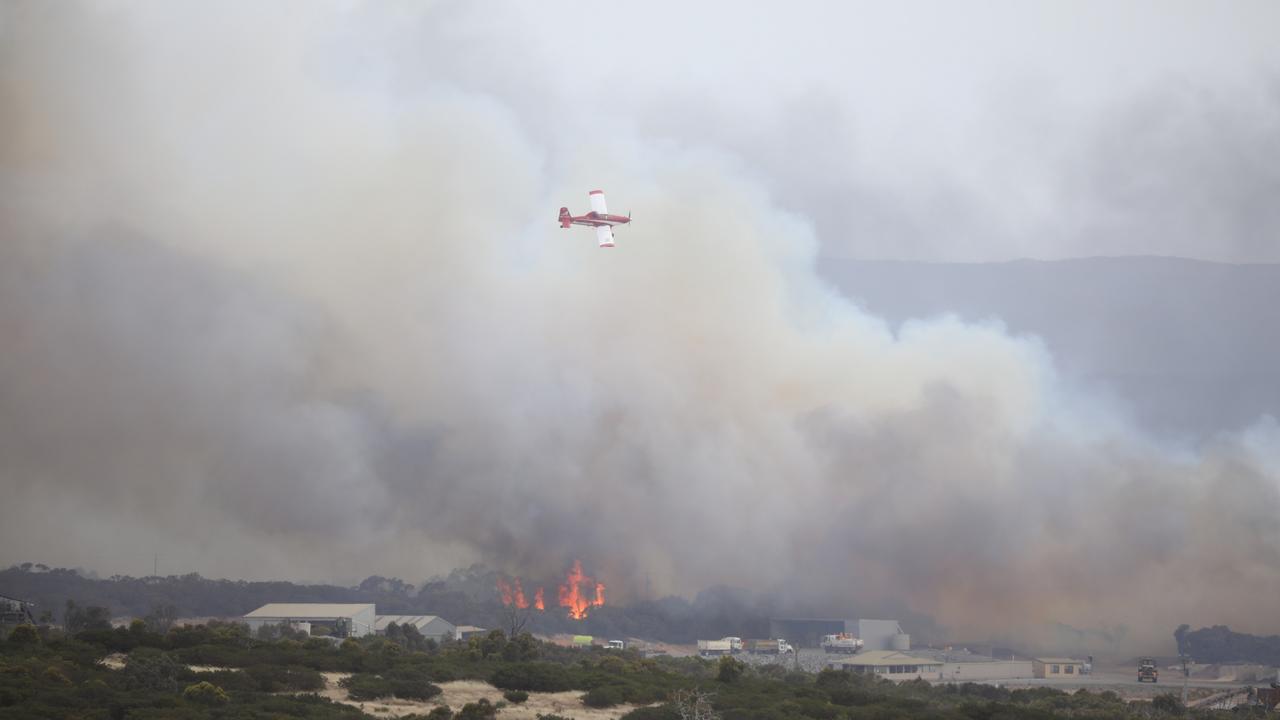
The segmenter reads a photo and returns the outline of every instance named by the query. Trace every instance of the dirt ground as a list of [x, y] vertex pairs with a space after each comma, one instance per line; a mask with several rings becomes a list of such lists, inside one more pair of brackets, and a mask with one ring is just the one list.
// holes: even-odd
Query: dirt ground
[[[364, 701], [347, 700], [345, 691], [338, 684], [348, 674], [340, 673], [322, 673], [326, 681], [326, 688], [320, 694], [335, 701], [354, 706], [371, 715], [392, 718], [418, 713], [424, 715], [440, 704], [448, 705], [456, 712], [468, 703], [486, 699], [495, 704], [503, 700], [502, 691], [482, 681], [459, 681], [439, 683], [444, 693], [430, 701], [388, 700]], [[556, 714], [580, 720], [615, 720], [636, 707], [628, 704], [606, 709], [589, 708], [581, 704], [581, 691], [554, 693], [530, 693], [527, 702], [518, 705], [510, 704], [498, 711], [498, 717], [507, 720], [535, 720], [538, 714]]]

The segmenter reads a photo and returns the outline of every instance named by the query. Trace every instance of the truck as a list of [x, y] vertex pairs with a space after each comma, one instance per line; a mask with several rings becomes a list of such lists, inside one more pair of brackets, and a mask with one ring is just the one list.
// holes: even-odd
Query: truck
[[744, 646], [747, 652], [751, 654], [764, 654], [771, 655], [786, 654], [794, 652], [794, 648], [788, 644], [784, 639], [752, 639], [746, 640]]
[[707, 657], [725, 655], [730, 655], [742, 651], [742, 642], [740, 638], [734, 637], [726, 637], [719, 640], [698, 640], [698, 651], [700, 656]]
[[822, 641], [821, 646], [824, 652], [833, 653], [855, 654], [863, 648], [863, 641], [849, 633], [832, 634], [825, 635]]
[[1153, 683], [1158, 683], [1158, 669], [1156, 666], [1154, 658], [1148, 657], [1141, 657], [1139, 663], [1137, 678], [1138, 682], [1142, 682], [1149, 681]]
[[606, 649], [613, 650], [621, 650], [625, 649], [626, 645], [625, 641], [621, 640], [609, 640], [606, 645]]

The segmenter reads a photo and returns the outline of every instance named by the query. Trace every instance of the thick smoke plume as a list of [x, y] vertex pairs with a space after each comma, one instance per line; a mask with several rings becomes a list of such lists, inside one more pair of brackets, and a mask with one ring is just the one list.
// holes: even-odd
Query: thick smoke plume
[[[355, 579], [375, 572], [416, 578], [479, 559], [516, 574], [553, 578], [575, 557], [610, 585], [611, 601], [726, 584], [774, 593], [814, 612], [911, 612], [931, 615], [958, 635], [1028, 632], [1051, 623], [1105, 631], [1135, 646], [1162, 640], [1180, 623], [1273, 631], [1280, 588], [1280, 426], [1270, 419], [1193, 449], [1162, 446], [1055, 377], [1052, 359], [1035, 339], [943, 318], [890, 328], [820, 282], [813, 268], [820, 244], [806, 216], [784, 209], [747, 159], [712, 145], [658, 139], [634, 126], [593, 123], [592, 102], [537, 107], [538, 77], [515, 60], [491, 60], [490, 24], [462, 3], [399, 11], [289, 3], [132, 5], [17, 2], [0, 11], [0, 517], [6, 557], [143, 574], [158, 550], [163, 567], [227, 576]], [[613, 211], [636, 211], [613, 253], [596, 250], [590, 234], [559, 230], [553, 214], [597, 185], [607, 189]], [[517, 58], [537, 51], [531, 39], [505, 48]]]

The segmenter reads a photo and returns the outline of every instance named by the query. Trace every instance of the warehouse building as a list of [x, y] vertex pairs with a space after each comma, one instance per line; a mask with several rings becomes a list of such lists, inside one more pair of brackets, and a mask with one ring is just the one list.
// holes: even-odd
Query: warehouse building
[[333, 637], [359, 637], [374, 634], [376, 619], [375, 605], [370, 603], [350, 603], [344, 604], [322, 603], [269, 603], [243, 616], [251, 631], [256, 632], [265, 625], [287, 625], [311, 634], [323, 628], [326, 634]]
[[897, 681], [921, 678], [931, 680], [941, 679], [943, 672], [943, 662], [928, 657], [919, 657], [896, 651], [873, 650], [863, 652], [848, 659], [833, 660], [829, 664], [830, 668], [850, 671], [856, 674], [866, 674]]
[[375, 632], [379, 635], [384, 635], [389, 625], [393, 623], [399, 626], [414, 626], [423, 637], [440, 642], [451, 641], [455, 639], [457, 628], [451, 623], [437, 616], [431, 615], [377, 615], [375, 623]]
[[1068, 658], [1036, 658], [1032, 660], [1033, 671], [1036, 678], [1075, 678], [1083, 675], [1084, 661]]

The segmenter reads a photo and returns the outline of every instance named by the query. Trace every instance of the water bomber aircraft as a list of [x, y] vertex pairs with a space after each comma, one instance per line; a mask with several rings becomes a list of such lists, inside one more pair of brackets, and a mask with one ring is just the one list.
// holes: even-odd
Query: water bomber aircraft
[[572, 216], [567, 207], [562, 207], [559, 212], [559, 223], [562, 228], [570, 228], [573, 224], [591, 226], [595, 228], [599, 247], [604, 248], [610, 248], [615, 246], [612, 226], [626, 224], [631, 220], [630, 213], [626, 216], [608, 214], [604, 192], [598, 189], [589, 191], [591, 211], [581, 216]]

